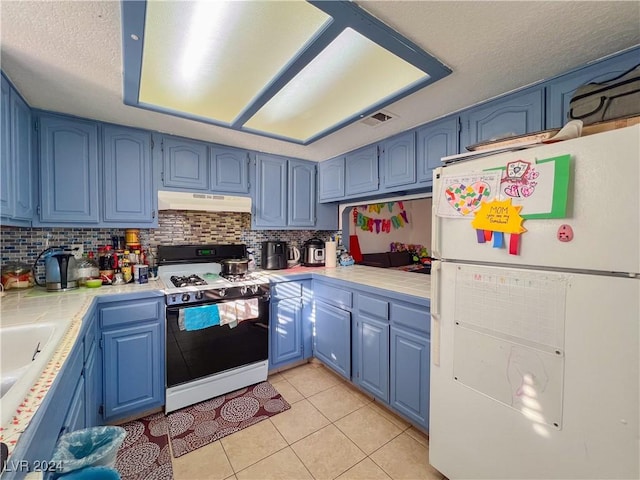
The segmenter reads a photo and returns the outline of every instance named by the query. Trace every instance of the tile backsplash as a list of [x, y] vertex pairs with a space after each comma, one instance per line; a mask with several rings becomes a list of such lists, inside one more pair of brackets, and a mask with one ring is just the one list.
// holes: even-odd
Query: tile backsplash
[[[261, 242], [267, 240], [276, 240], [285, 241], [300, 247], [309, 238], [316, 237], [326, 241], [332, 236], [341, 233], [336, 231], [294, 230], [251, 230], [250, 213], [174, 211], [161, 211], [159, 217], [159, 226], [155, 229], [140, 229], [140, 240], [143, 246], [155, 246], [159, 244], [168, 244], [241, 243], [254, 250], [256, 262], [260, 267], [261, 253]], [[125, 229], [60, 228], [32, 228], [0, 226], [1, 241], [0, 250], [1, 264], [16, 261], [32, 264], [40, 252], [49, 246], [82, 244], [85, 252], [92, 251], [97, 254], [98, 247], [111, 244], [112, 235], [125, 236]]]

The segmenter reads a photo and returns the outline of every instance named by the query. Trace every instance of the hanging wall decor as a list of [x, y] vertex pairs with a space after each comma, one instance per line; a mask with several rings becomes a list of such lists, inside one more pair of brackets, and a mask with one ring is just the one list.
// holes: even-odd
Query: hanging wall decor
[[[385, 233], [389, 233], [393, 230], [402, 228], [409, 223], [407, 212], [405, 211], [403, 201], [391, 202], [372, 204], [354, 208], [354, 215], [357, 210], [356, 225], [363, 231], [375, 232], [376, 234]], [[381, 214], [386, 206], [389, 212], [392, 213], [394, 205], [397, 205], [400, 210], [400, 212], [387, 218], [375, 218], [362, 214], [356, 209], [358, 208], [366, 212]]]

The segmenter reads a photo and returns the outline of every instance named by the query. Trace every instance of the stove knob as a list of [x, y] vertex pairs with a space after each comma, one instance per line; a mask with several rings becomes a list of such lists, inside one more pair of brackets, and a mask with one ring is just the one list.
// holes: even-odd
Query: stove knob
[[195, 293], [195, 300], [199, 300], [203, 299], [204, 294], [203, 291], [199, 291]]
[[240, 290], [242, 295], [245, 295], [247, 293], [248, 287], [246, 286], [241, 286]]
[[252, 293], [254, 294], [258, 293], [259, 287], [258, 285], [252, 285], [250, 288]]
[[226, 289], [223, 288], [218, 290], [218, 293], [220, 297], [225, 297], [226, 295]]
[[171, 303], [175, 303], [176, 301], [176, 295], [172, 295], [171, 298]]
[[182, 296], [182, 302], [188, 302], [190, 299], [190, 294], [188, 293], [184, 293]]

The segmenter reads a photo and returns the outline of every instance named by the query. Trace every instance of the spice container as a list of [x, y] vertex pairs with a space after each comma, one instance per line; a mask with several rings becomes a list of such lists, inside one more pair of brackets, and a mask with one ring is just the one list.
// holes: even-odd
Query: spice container
[[99, 273], [104, 285], [109, 285], [113, 282], [114, 268], [114, 261], [112, 249], [112, 246], [108, 245], [99, 249]]

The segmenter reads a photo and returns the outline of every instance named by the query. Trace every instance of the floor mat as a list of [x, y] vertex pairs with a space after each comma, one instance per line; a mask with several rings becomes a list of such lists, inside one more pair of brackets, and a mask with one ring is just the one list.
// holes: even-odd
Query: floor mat
[[290, 406], [269, 382], [262, 382], [194, 405], [171, 413], [166, 416], [173, 455], [176, 458], [268, 418], [290, 408]]
[[161, 412], [121, 425], [128, 432], [118, 451], [115, 468], [120, 474], [123, 480], [172, 480], [173, 473], [170, 450], [168, 440], [168, 424], [165, 414]]

